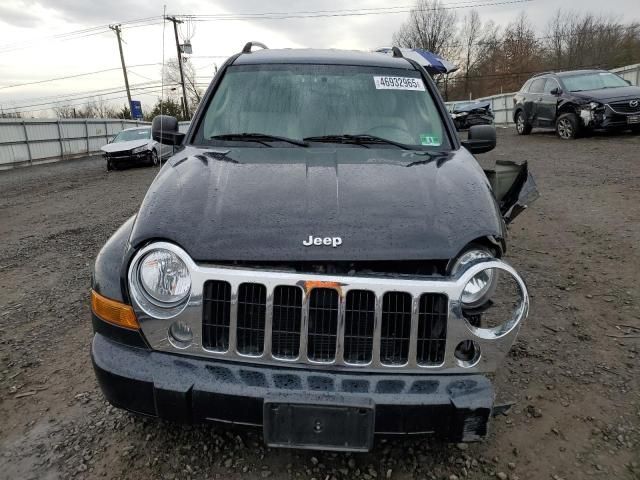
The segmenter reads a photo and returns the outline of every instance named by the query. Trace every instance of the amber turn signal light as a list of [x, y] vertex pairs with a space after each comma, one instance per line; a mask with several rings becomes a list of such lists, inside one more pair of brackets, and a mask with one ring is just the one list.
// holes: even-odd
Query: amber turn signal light
[[132, 329], [139, 329], [140, 327], [132, 307], [128, 305], [109, 299], [92, 290], [91, 293], [91, 306], [93, 313], [101, 319], [117, 326]]
[[324, 288], [333, 289], [337, 290], [340, 295], [342, 295], [342, 286], [339, 282], [321, 281], [304, 281], [304, 287], [307, 294], [314, 288]]

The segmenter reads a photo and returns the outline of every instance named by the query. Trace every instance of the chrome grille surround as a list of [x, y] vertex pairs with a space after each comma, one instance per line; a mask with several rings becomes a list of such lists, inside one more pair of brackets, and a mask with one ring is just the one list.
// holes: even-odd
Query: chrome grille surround
[[[395, 370], [414, 373], [470, 373], [495, 371], [509, 350], [529, 309], [529, 299], [526, 285], [514, 269], [504, 261], [495, 259], [481, 259], [469, 265], [466, 269], [451, 277], [436, 277], [397, 275], [339, 276], [196, 264], [181, 248], [166, 242], [155, 242], [141, 249], [130, 264], [128, 275], [132, 304], [143, 333], [151, 348], [159, 351], [262, 365], [282, 366], [368, 372], [387, 372]], [[138, 264], [145, 254], [156, 248], [166, 249], [178, 254], [190, 270], [192, 286], [186, 306], [174, 315], [157, 318], [147, 313], [139, 301], [140, 293], [136, 291], [136, 278]], [[511, 318], [495, 329], [483, 329], [472, 326], [464, 317], [459, 299], [467, 282], [480, 271], [490, 268], [498, 269], [512, 275], [520, 289], [521, 299]], [[315, 361], [307, 355], [310, 293], [304, 290], [305, 282], [334, 282], [340, 285], [335, 359], [329, 361]], [[352, 290], [371, 291], [375, 296], [375, 315], [371, 361], [349, 363], [344, 357], [346, 295]], [[381, 361], [381, 339], [384, 295], [390, 292], [403, 292], [411, 296], [410, 336], [406, 362], [390, 365]], [[418, 333], [420, 318], [420, 297], [424, 293], [444, 294], [448, 300], [448, 314], [444, 361], [436, 366], [418, 361]], [[275, 356], [272, 352], [274, 290], [280, 286], [299, 287], [302, 293], [301, 329], [298, 356]], [[237, 347], [239, 291], [241, 284], [262, 284], [266, 289], [266, 306], [264, 322], [264, 347], [261, 354], [242, 354]], [[225, 351], [208, 349], [203, 346], [203, 298], [204, 284], [209, 280], [227, 282], [231, 287], [228, 339], [228, 346]], [[481, 349], [481, 359], [471, 367], [462, 367], [454, 356], [455, 347], [464, 340], [473, 340]], [[170, 325], [178, 320], [188, 325], [193, 333], [193, 342], [186, 347], [174, 345], [168, 334]]]

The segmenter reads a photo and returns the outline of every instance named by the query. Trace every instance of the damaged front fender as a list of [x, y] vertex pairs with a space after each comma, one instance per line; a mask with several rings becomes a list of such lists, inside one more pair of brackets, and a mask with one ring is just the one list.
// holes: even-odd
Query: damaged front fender
[[497, 160], [493, 169], [483, 169], [488, 178], [499, 206], [502, 215], [506, 224], [510, 223], [524, 210], [540, 196], [534, 178], [529, 172], [527, 162], [519, 164], [512, 161]]

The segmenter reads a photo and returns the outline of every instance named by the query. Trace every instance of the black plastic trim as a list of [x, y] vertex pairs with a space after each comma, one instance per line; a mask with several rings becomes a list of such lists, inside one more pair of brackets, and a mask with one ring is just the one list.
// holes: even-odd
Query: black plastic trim
[[104, 321], [92, 313], [91, 315], [93, 328], [94, 332], [104, 336], [116, 342], [133, 347], [148, 349], [150, 348], [140, 331], [119, 327]]
[[108, 401], [118, 407], [143, 414], [184, 423], [201, 423], [214, 421], [262, 427], [264, 399], [284, 396], [297, 403], [315, 404], [319, 394], [327, 401], [338, 405], [351, 399], [370, 399], [375, 407], [375, 433], [380, 434], [435, 434], [450, 441], [478, 441], [486, 435], [494, 399], [494, 392], [490, 381], [483, 375], [447, 375], [359, 374], [239, 365], [231, 362], [199, 359], [125, 346], [113, 341], [99, 333], [94, 336], [92, 347], [92, 359], [97, 378]]

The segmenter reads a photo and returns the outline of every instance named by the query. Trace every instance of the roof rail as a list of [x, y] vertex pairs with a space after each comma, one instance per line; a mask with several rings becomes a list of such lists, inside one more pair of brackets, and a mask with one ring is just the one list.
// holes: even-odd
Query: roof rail
[[252, 53], [252, 47], [257, 46], [255, 47], [259, 47], [263, 49], [268, 49], [268, 47], [264, 44], [260, 42], [251, 41], [247, 43], [246, 43], [242, 50], [242, 53]]
[[543, 72], [537, 73], [532, 76], [532, 78], [534, 78], [545, 75], [551, 74], [555, 74], [557, 72], [553, 71], [547, 71]]

